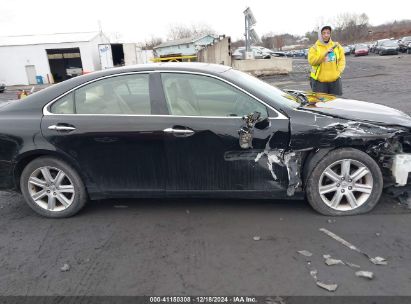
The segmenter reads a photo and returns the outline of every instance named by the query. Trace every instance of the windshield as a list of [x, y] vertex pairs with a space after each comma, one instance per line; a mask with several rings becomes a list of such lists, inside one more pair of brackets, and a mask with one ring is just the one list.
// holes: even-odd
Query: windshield
[[296, 108], [300, 106], [300, 103], [298, 102], [296, 97], [285, 92], [259, 79], [246, 73], [237, 70], [231, 69], [224, 72], [226, 74], [237, 81], [242, 87], [247, 87], [258, 92], [259, 94], [263, 96], [265, 100], [272, 100], [275, 102], [289, 107]]
[[383, 46], [392, 47], [396, 47], [398, 46], [396, 42], [392, 41], [386, 41], [382, 43]]
[[354, 48], [359, 49], [368, 49], [367, 45], [361, 44], [358, 45]]

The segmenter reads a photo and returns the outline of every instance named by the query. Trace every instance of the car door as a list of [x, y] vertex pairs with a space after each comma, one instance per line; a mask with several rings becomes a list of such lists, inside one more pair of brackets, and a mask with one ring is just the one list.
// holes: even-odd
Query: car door
[[153, 84], [148, 73], [134, 73], [125, 75], [116, 75], [96, 80], [71, 91], [47, 107], [41, 125], [43, 135], [60, 153], [64, 153], [75, 160], [86, 179], [88, 190], [92, 193], [108, 193], [120, 195], [124, 194], [129, 195], [137, 190], [141, 193], [164, 191], [165, 187], [166, 163], [164, 145], [164, 132], [158, 128], [161, 117], [152, 115], [156, 110], [153, 101]]
[[[198, 192], [217, 191], [252, 191], [278, 193], [283, 193], [288, 173], [279, 167], [276, 175], [273, 179], [273, 172], [268, 160], [265, 156], [268, 146], [272, 149], [284, 149], [288, 142], [288, 119], [284, 116], [280, 115], [246, 92], [223, 80], [211, 75], [190, 73], [162, 72], [161, 77], [163, 86], [165, 102], [170, 115], [166, 116], [163, 121], [167, 135], [165, 142], [168, 166], [167, 187], [167, 192], [190, 191]], [[240, 130], [246, 126], [242, 116], [253, 112], [260, 112], [264, 119], [253, 128], [252, 145], [244, 148], [240, 146]]]

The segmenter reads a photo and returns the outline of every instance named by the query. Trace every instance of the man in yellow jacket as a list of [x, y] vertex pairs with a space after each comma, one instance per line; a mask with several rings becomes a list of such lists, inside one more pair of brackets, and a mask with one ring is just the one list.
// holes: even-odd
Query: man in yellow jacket
[[312, 90], [315, 92], [319, 92], [337, 95], [342, 95], [341, 73], [343, 73], [345, 66], [345, 57], [344, 50], [340, 44], [331, 40], [331, 26], [324, 26], [321, 30], [321, 35], [314, 45], [309, 49], [308, 56], [308, 61], [311, 66], [310, 82]]

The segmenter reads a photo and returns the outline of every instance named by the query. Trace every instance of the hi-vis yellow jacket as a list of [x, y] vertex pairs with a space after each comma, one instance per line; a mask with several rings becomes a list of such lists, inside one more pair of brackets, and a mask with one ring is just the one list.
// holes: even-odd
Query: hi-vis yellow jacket
[[335, 48], [333, 53], [327, 54], [328, 50], [336, 44], [330, 39], [327, 45], [318, 40], [309, 50], [308, 55], [308, 61], [311, 66], [311, 72], [310, 77], [321, 82], [332, 82], [336, 81], [340, 77], [343, 72], [345, 68], [345, 57], [344, 50], [340, 44]]

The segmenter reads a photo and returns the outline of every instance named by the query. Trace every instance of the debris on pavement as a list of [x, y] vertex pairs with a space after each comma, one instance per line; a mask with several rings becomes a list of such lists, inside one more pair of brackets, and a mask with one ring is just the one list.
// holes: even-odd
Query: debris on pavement
[[369, 271], [359, 271], [355, 272], [355, 274], [356, 276], [366, 278], [370, 280], [374, 278], [374, 273]]
[[297, 251], [298, 253], [302, 255], [307, 257], [311, 257], [312, 255], [312, 253], [306, 250], [300, 250], [302, 251]]
[[381, 233], [378, 233], [378, 232], [374, 234], [378, 237], [382, 236], [381, 235]]
[[330, 258], [332, 257], [329, 255], [323, 255], [324, 259], [325, 259], [325, 263], [329, 266], [338, 265], [346, 265], [342, 260]]
[[317, 286], [318, 286], [324, 289], [325, 289], [330, 292], [334, 292], [338, 287], [338, 285], [336, 284], [326, 284], [322, 282], [318, 281], [316, 282]]
[[327, 284], [318, 280], [317, 273], [318, 275], [318, 270], [314, 269], [312, 269], [311, 271], [310, 269], [310, 274], [315, 281], [317, 286], [321, 287], [322, 288], [327, 290], [328, 291], [333, 292], [337, 289], [338, 285], [336, 284]]
[[330, 231], [324, 228], [320, 228], [319, 230], [335, 240], [339, 242], [345, 246], [367, 257], [373, 264], [378, 265], [386, 265], [388, 264], [385, 258], [377, 256], [378, 257], [372, 257], [355, 246], [337, 235]]
[[356, 264], [345, 261], [338, 259], [334, 259], [329, 255], [323, 255], [323, 257], [325, 260], [325, 264], [329, 265], [327, 266], [339, 265], [343, 265], [347, 266], [351, 268], [356, 268], [358, 269], [362, 267]]
[[345, 262], [347, 266], [351, 267], [352, 268], [361, 268], [361, 266], [359, 266], [359, 265], [348, 262]]
[[60, 268], [61, 272], [66, 272], [70, 270], [70, 265], [66, 263]]
[[253, 239], [255, 241], [260, 241], [261, 239], [261, 237], [259, 236], [254, 236]]
[[329, 224], [334, 223], [337, 221], [334, 219], [328, 219], [327, 221]]
[[190, 214], [190, 212], [187, 208], [186, 213], [186, 214]]
[[378, 257], [372, 258], [370, 258], [370, 261], [376, 265], [387, 265], [388, 263], [385, 258], [377, 256]]
[[314, 269], [310, 271], [310, 274], [316, 282], [318, 279], [317, 277], [318, 271], [315, 269]]

